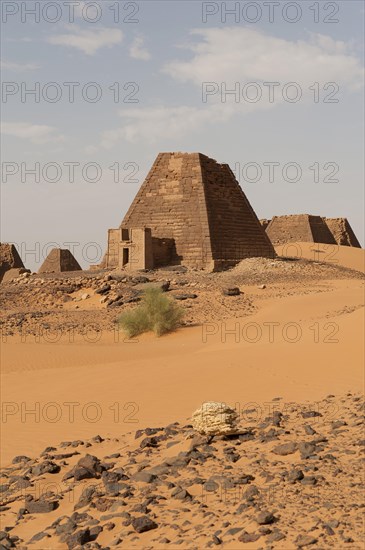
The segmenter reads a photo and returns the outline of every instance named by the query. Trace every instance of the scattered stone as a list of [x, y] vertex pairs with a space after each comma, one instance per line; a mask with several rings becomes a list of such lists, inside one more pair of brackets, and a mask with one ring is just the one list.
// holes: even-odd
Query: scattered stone
[[134, 518], [131, 523], [136, 532], [141, 533], [146, 532], [153, 529], [156, 529], [158, 526], [152, 519], [147, 516], [139, 516], [141, 517]]
[[222, 294], [226, 296], [237, 296], [241, 294], [241, 292], [239, 288], [237, 287], [229, 287], [231, 288], [226, 288], [222, 289]]
[[197, 294], [191, 294], [186, 293], [182, 294], [174, 295], [174, 298], [177, 300], [182, 301], [190, 299], [195, 299], [198, 297]]
[[32, 499], [25, 502], [25, 506], [24, 506], [26, 510], [29, 514], [48, 513], [54, 510], [58, 507], [57, 501], [49, 501], [41, 499], [35, 500]]
[[238, 539], [239, 541], [245, 543], [253, 542], [257, 541], [260, 537], [262, 535], [254, 533], [249, 533], [245, 531], [238, 537]]
[[256, 516], [256, 520], [259, 525], [266, 525], [274, 523], [276, 520], [275, 516], [270, 512], [266, 511], [262, 511]]
[[139, 482], [147, 483], [147, 484], [151, 483], [155, 480], [157, 476], [148, 472], [144, 470], [141, 471], [136, 473], [132, 476], [132, 480]]
[[285, 456], [291, 454], [292, 454], [297, 451], [298, 447], [296, 443], [291, 441], [291, 442], [286, 443], [278, 445], [277, 446], [273, 448], [273, 453], [277, 454], [278, 455]]
[[317, 541], [318, 539], [310, 535], [307, 535], [299, 534], [295, 541], [299, 548], [300, 548], [311, 545], [317, 543]]

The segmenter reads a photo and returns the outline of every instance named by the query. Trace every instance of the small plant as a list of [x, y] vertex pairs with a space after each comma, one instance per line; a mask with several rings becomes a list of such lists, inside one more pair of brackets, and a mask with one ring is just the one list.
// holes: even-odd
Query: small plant
[[179, 326], [184, 314], [183, 309], [165, 295], [161, 289], [154, 287], [149, 287], [144, 291], [141, 304], [133, 310], [123, 313], [118, 320], [120, 325], [130, 339], [147, 331], [154, 331], [158, 337], [174, 330]]

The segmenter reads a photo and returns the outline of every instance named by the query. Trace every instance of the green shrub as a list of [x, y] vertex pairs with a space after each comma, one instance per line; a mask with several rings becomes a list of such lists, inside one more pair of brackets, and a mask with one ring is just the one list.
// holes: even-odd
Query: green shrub
[[119, 319], [119, 323], [130, 339], [147, 331], [154, 331], [158, 336], [174, 330], [179, 326], [184, 314], [183, 309], [165, 295], [162, 290], [156, 287], [149, 287], [144, 291], [141, 304], [133, 310], [123, 313]]

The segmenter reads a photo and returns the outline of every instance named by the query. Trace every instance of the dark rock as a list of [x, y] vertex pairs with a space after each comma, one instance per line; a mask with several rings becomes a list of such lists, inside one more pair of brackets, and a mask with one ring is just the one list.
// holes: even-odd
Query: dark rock
[[31, 458], [28, 457], [24, 455], [21, 455], [14, 457], [12, 461], [12, 464], [18, 464], [18, 463], [31, 461]]
[[89, 529], [87, 527], [86, 529], [82, 529], [72, 534], [67, 536], [64, 541], [67, 545], [68, 549], [71, 550], [75, 548], [75, 547], [82, 546], [91, 540], [90, 533]]
[[294, 483], [303, 479], [304, 477], [304, 473], [299, 469], [295, 469], [291, 471], [290, 470], [288, 477], [288, 481], [292, 483]]
[[63, 477], [63, 481], [69, 479], [73, 477], [77, 482], [83, 479], [92, 478], [97, 478], [103, 469], [100, 464], [100, 461], [97, 457], [87, 454], [79, 460], [76, 466]]
[[107, 293], [111, 290], [111, 288], [110, 284], [105, 284], [100, 288], [95, 291], [96, 295], [97, 294], [103, 295]]
[[25, 506], [24, 506], [27, 511], [29, 514], [42, 513], [48, 513], [54, 510], [58, 507], [58, 505], [57, 501], [49, 501], [38, 499], [40, 500], [32, 500], [26, 501]]
[[316, 411], [310, 410], [312, 411], [303, 411], [301, 414], [302, 418], [308, 418], [320, 417], [324, 416], [320, 413]]
[[245, 492], [243, 495], [243, 498], [249, 501], [252, 501], [256, 498], [260, 496], [260, 492], [258, 488], [255, 485], [251, 485]]
[[197, 295], [195, 294], [184, 293], [182, 294], [174, 295], [174, 298], [179, 301], [183, 301], [189, 299], [196, 299], [197, 297]]
[[226, 296], [237, 296], [241, 294], [241, 292], [239, 288], [237, 287], [232, 287], [228, 288], [222, 289], [222, 294]]
[[155, 437], [147, 437], [143, 439], [140, 444], [140, 448], [143, 449], [147, 447], [157, 447], [158, 445], [158, 439]]
[[339, 420], [332, 422], [331, 425], [332, 430], [336, 430], [344, 426], [347, 426], [347, 424], [346, 422], [341, 420]]
[[134, 284], [143, 284], [151, 282], [149, 281], [151, 280], [146, 277], [141, 275], [139, 276], [132, 277], [131, 282]]
[[307, 435], [313, 435], [317, 433], [310, 425], [304, 425], [304, 429]]
[[147, 516], [142, 516], [132, 519], [131, 523], [136, 532], [141, 533], [154, 529], [156, 529], [158, 526], [152, 519]]
[[60, 522], [55, 528], [55, 532], [57, 535], [61, 535], [66, 534], [66, 535], [70, 534], [77, 528], [77, 524], [70, 518], [67, 518], [65, 522], [63, 523]]
[[231, 528], [226, 531], [225, 536], [226, 537], [235, 535], [243, 529], [242, 527], [233, 527], [235, 528]]
[[102, 475], [102, 480], [107, 493], [112, 496], [116, 496], [120, 493], [118, 492], [129, 489], [129, 485], [120, 481], [130, 479], [124, 473], [124, 471], [105, 471]]
[[277, 542], [285, 538], [285, 535], [279, 530], [275, 530], [270, 534], [268, 535], [266, 541], [269, 543], [273, 542]]
[[58, 473], [60, 470], [60, 466], [51, 461], [47, 460], [45, 460], [45, 461], [31, 468], [31, 474], [37, 476], [42, 475], [46, 473]]
[[306, 459], [309, 458], [316, 453], [316, 447], [313, 443], [305, 442], [300, 442], [298, 446], [299, 451], [302, 459]]
[[299, 548], [300, 548], [314, 544], [318, 541], [317, 540], [314, 536], [304, 534], [306, 535], [299, 534], [295, 541]]
[[44, 538], [50, 538], [50, 534], [44, 531], [43, 531], [36, 534], [30, 539], [29, 543], [37, 542], [43, 539]]
[[74, 509], [75, 510], [77, 510], [88, 505], [96, 495], [100, 494], [97, 488], [93, 486], [90, 486], [85, 488], [80, 497], [79, 501], [75, 504]]
[[292, 441], [290, 442], [278, 445], [277, 446], [273, 448], [273, 452], [278, 455], [287, 456], [285, 455], [293, 454], [298, 448], [297, 444]]
[[239, 541], [245, 543], [258, 541], [257, 540], [260, 538], [261, 534], [249, 533], [245, 531], [238, 537], [238, 539]]
[[256, 520], [259, 525], [268, 525], [274, 523], [276, 520], [275, 516], [270, 512], [266, 511], [262, 511], [256, 516]]
[[317, 479], [313, 476], [306, 476], [301, 480], [301, 484], [304, 485], [308, 486], [312, 486], [317, 484]]
[[133, 480], [139, 482], [147, 483], [151, 483], [156, 479], [156, 475], [152, 474], [147, 471], [143, 470], [141, 471], [136, 473], [130, 478]]
[[184, 489], [179, 486], [177, 486], [171, 493], [171, 497], [172, 497], [179, 500], [191, 499], [192, 497], [187, 490]]
[[273, 414], [272, 419], [272, 423], [273, 425], [278, 427], [281, 426], [281, 422], [283, 418], [283, 414], [279, 411], [274, 411]]

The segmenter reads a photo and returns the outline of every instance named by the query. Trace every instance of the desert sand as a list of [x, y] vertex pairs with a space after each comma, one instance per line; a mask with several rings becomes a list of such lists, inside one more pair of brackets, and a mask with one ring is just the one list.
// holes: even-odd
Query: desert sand
[[[323, 548], [361, 548], [361, 531], [356, 510], [349, 518], [349, 502], [362, 506], [359, 492], [361, 455], [358, 402], [363, 388], [364, 282], [359, 272], [363, 269], [363, 250], [338, 246], [336, 268], [343, 266], [357, 273], [332, 278], [331, 264], [326, 278], [326, 245], [314, 245], [321, 258], [322, 279], [308, 281], [302, 288], [292, 282], [268, 283], [258, 290], [258, 279], [247, 280], [239, 287], [253, 306], [249, 311], [229, 310], [222, 321], [206, 319], [159, 339], [149, 333], [129, 342], [116, 330], [103, 330], [94, 344], [78, 333], [70, 343], [67, 333], [54, 344], [30, 335], [6, 334], [1, 347], [2, 381], [2, 446], [3, 484], [7, 487], [9, 475], [23, 475], [30, 470], [27, 461], [10, 466], [14, 456], [26, 455], [34, 466], [40, 462], [39, 455], [49, 446], [72, 455], [58, 460], [62, 471], [30, 477], [30, 487], [14, 490], [5, 488], [5, 504], [1, 522], [25, 543], [63, 515], [71, 516], [77, 501], [90, 480], [72, 484], [61, 479], [87, 452], [100, 458], [120, 453], [117, 463], [131, 480], [138, 469], [149, 469], [192, 448], [216, 455], [216, 461], [203, 463], [197, 458], [195, 470], [179, 472], [163, 471], [157, 483], [137, 482], [136, 516], [146, 515], [147, 486], [154, 493], [167, 498], [168, 481], [189, 493], [172, 501], [170, 513], [166, 503], [150, 504], [158, 527], [140, 535], [117, 515], [110, 532], [101, 516], [108, 515], [108, 506], [86, 507], [77, 511], [89, 513], [104, 526], [97, 543], [107, 546], [119, 536], [121, 548], [202, 548], [221, 543], [224, 548], [296, 548], [314, 545]], [[214, 491], [210, 504], [205, 502], [200, 491], [213, 472], [227, 472], [227, 447], [236, 448], [240, 456], [237, 462], [230, 460], [233, 475], [251, 474], [259, 486], [259, 470], [277, 481], [285, 468], [309, 469], [305, 476], [314, 476], [310, 462], [297, 454], [276, 457], [272, 450], [275, 445], [289, 441], [312, 441], [302, 426], [313, 419], [315, 432], [327, 440], [325, 452], [339, 455], [337, 465], [341, 472], [351, 468], [354, 478], [337, 478], [332, 460], [316, 462], [320, 468], [316, 489], [321, 499], [333, 482], [338, 483], [338, 489], [325, 498], [334, 504], [318, 510], [310, 480], [304, 490], [311, 496], [307, 497], [293, 485], [286, 486], [283, 494], [237, 515], [237, 508], [243, 500], [224, 506]], [[204, 440], [192, 447], [189, 431], [191, 413], [207, 401], [224, 402], [239, 412], [241, 428], [253, 430], [253, 442]], [[58, 508], [52, 511], [26, 516], [24, 521], [15, 521], [25, 495], [52, 482], [59, 488], [50, 490], [62, 495]], [[179, 422], [168, 448], [164, 441], [141, 452], [135, 431], [165, 427]], [[271, 442], [263, 444], [256, 436], [279, 402], [279, 411], [288, 415]], [[54, 527], [30, 548], [74, 548], [56, 536]], [[254, 518], [256, 511], [268, 509], [280, 517], [258, 525]], [[91, 295], [90, 300], [76, 301], [80, 309], [101, 308], [100, 301]], [[300, 243], [302, 258], [313, 259], [313, 243]], [[320, 411], [321, 417], [303, 421], [302, 410]], [[295, 412], [300, 421], [290, 424], [290, 415]], [[277, 535], [272, 523], [284, 532], [283, 538]], [[51, 457], [57, 450], [48, 450], [43, 458]], [[333, 422], [347, 422], [341, 432], [342, 423], [334, 428]], [[335, 530], [336, 520], [342, 524], [342, 530]], [[225, 534], [233, 526], [242, 530]], [[340, 504], [340, 493], [349, 494]], [[237, 540], [247, 531], [247, 540]], [[99, 434], [104, 441], [91, 440]], [[118, 511], [132, 513], [130, 507]], [[357, 493], [353, 497], [351, 487], [356, 487]], [[287, 249], [284, 255], [296, 256]], [[355, 445], [349, 456], [345, 451]], [[203, 297], [209, 299], [209, 287]], [[64, 309], [72, 308], [72, 301]]]

